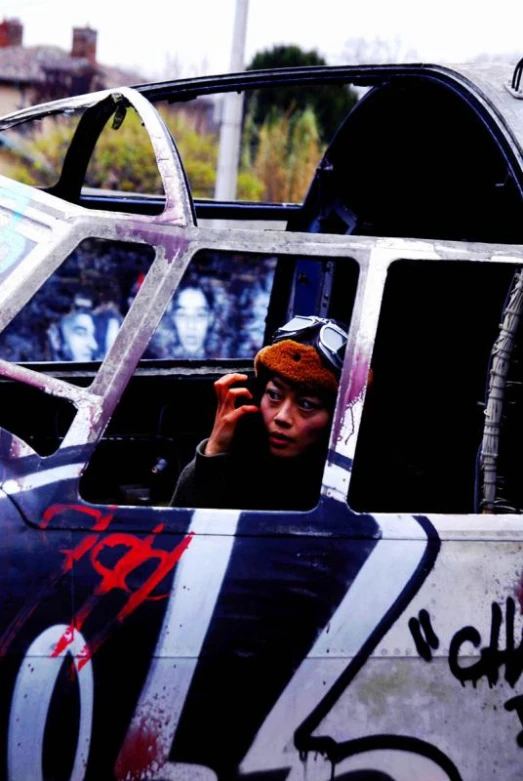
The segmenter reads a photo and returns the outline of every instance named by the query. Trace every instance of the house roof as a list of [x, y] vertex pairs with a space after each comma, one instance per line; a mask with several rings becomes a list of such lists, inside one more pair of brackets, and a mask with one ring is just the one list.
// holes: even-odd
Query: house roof
[[29, 47], [21, 46], [12, 46], [0, 48], [0, 82], [21, 85], [40, 85], [46, 82], [49, 72], [58, 71], [72, 75], [93, 72], [97, 75], [95, 89], [110, 88], [138, 83], [144, 80], [139, 74], [99, 64], [94, 65], [85, 57], [74, 57], [58, 47], [46, 45]]

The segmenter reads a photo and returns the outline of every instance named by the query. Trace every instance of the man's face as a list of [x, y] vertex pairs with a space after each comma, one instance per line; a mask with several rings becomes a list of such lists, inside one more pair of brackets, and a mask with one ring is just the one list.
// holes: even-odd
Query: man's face
[[191, 355], [202, 353], [207, 333], [211, 320], [211, 314], [204, 294], [197, 288], [187, 288], [179, 294], [174, 313], [174, 321], [180, 342], [185, 352]]
[[325, 437], [330, 423], [331, 415], [321, 399], [312, 393], [305, 393], [276, 375], [267, 384], [260, 405], [260, 410], [268, 437], [269, 449], [272, 455], [285, 458], [301, 455], [313, 445]]
[[63, 318], [60, 325], [66, 353], [70, 354], [73, 361], [92, 361], [98, 348], [95, 336], [95, 328], [93, 319], [89, 313], [76, 312], [68, 315]]

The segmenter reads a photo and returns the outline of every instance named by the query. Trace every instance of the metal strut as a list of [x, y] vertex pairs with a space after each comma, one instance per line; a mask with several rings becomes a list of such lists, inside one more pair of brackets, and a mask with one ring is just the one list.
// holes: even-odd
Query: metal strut
[[507, 383], [507, 378], [517, 331], [523, 309], [523, 270], [519, 270], [514, 276], [512, 288], [504, 311], [499, 333], [491, 353], [491, 357], [484, 429], [480, 457], [480, 466], [483, 479], [482, 489], [481, 510], [485, 513], [494, 511], [496, 496], [497, 464], [504, 397]]

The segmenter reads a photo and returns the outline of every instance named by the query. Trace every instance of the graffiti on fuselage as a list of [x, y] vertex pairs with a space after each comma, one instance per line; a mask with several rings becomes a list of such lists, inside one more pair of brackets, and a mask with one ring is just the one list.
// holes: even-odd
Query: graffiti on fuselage
[[[520, 679], [523, 672], [523, 629], [517, 641], [515, 630], [516, 604], [514, 598], [507, 597], [504, 608], [495, 600], [491, 605], [489, 641], [485, 644], [479, 631], [474, 625], [466, 625], [455, 632], [451, 638], [448, 654], [448, 663], [450, 672], [464, 687], [470, 682], [475, 688], [481, 679], [485, 679], [491, 689], [499, 683], [501, 668], [504, 668], [504, 679], [512, 689]], [[427, 662], [431, 662], [433, 658], [433, 651], [439, 649], [440, 641], [427, 610], [420, 610], [419, 615], [409, 620], [409, 627], [419, 656]], [[503, 705], [508, 712], [514, 711], [523, 725], [523, 695], [518, 695], [507, 700]], [[461, 662], [461, 652], [466, 644], [476, 649], [479, 655], [478, 661], [466, 664]], [[523, 732], [519, 732], [516, 739], [519, 746], [523, 748]], [[504, 644], [500, 646], [504, 621]]]
[[[61, 551], [64, 557], [60, 572], [56, 574], [56, 579], [72, 571], [75, 564], [84, 558], [88, 559], [94, 571], [100, 578], [91, 595], [75, 612], [71, 622], [57, 641], [51, 657], [61, 656], [74, 641], [76, 633], [82, 631], [84, 625], [101, 601], [114, 590], [121, 591], [125, 596], [123, 604], [115, 615], [104, 623], [103, 629], [84, 647], [79, 650], [80, 660], [78, 666], [79, 671], [118, 626], [128, 618], [146, 601], [167, 599], [168, 593], [154, 593], [173, 569], [193, 538], [193, 534], [189, 533], [169, 551], [152, 547], [164, 528], [162, 524], [156, 525], [150, 534], [143, 538], [133, 534], [115, 532], [105, 535], [114, 516], [114, 511], [105, 512], [81, 505], [54, 504], [44, 512], [40, 528], [46, 531], [54, 518], [63, 513], [79, 513], [93, 521], [92, 532], [85, 534], [73, 549]], [[15, 631], [18, 632], [35, 608], [36, 601], [29, 600], [0, 638], [0, 653], [6, 654]], [[130, 576], [152, 561], [155, 567], [133, 587], [129, 586]], [[117, 556], [112, 558], [110, 565], [103, 563], [104, 552], [119, 548]], [[43, 598], [44, 594], [38, 594], [38, 601]], [[49, 583], [49, 591], [56, 581]]]
[[[186, 534], [168, 535], [157, 519], [143, 535], [115, 531], [119, 509], [57, 503], [44, 511], [39, 530], [33, 530], [45, 548], [72, 512], [86, 529], [71, 536], [75, 543], [68, 547], [60, 541], [58, 570], [17, 615], [0, 640], [4, 654], [23, 631], [27, 637], [11, 700], [8, 748], [8, 778], [45, 778], [40, 769], [50, 725], [52, 704], [63, 665], [69, 664], [71, 677], [78, 680], [78, 721], [72, 750], [75, 778], [109, 777], [149, 780], [170, 777], [221, 779], [282, 776], [292, 781], [302, 776], [304, 759], [317, 755], [315, 778], [326, 781], [333, 766], [338, 778], [357, 779], [362, 766], [376, 778], [402, 781], [386, 768], [387, 751], [404, 756], [410, 767], [439, 781], [461, 779], [450, 757], [425, 741], [400, 735], [369, 735], [363, 740], [337, 740], [317, 732], [349, 688], [379, 640], [397, 619], [430, 572], [440, 547], [427, 519], [401, 519], [413, 531], [421, 526], [427, 535], [403, 548], [387, 539], [392, 528], [370, 516], [353, 518], [353, 524], [367, 536], [332, 540], [327, 536], [265, 538], [245, 535], [249, 514], [230, 513], [228, 533], [214, 533], [209, 514], [189, 513]], [[72, 575], [81, 568], [71, 621], [43, 626], [35, 636], [27, 636], [40, 603], [48, 606], [59, 580]], [[322, 517], [347, 516], [347, 507], [331, 500]], [[375, 597], [357, 623], [352, 620], [371, 588]], [[132, 658], [132, 680], [125, 673], [119, 659]], [[154, 608], [162, 624], [147, 621], [146, 613]], [[38, 698], [41, 705], [33, 722], [32, 711]], [[37, 735], [30, 746], [24, 734]], [[382, 764], [376, 764], [375, 752], [382, 753]], [[228, 716], [224, 719], [223, 706], [228, 701]]]

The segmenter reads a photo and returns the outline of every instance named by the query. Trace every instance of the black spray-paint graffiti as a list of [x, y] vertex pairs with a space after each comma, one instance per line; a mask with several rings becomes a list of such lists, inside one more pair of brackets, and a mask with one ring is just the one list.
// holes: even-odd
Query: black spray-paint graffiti
[[[448, 656], [449, 668], [454, 677], [464, 686], [470, 681], [475, 688], [479, 680], [485, 677], [491, 689], [499, 682], [500, 670], [504, 665], [504, 679], [513, 689], [523, 672], [523, 629], [517, 643], [515, 636], [515, 617], [516, 611], [515, 602], [512, 597], [508, 597], [505, 606], [505, 620], [504, 647], [500, 647], [503, 621], [503, 609], [497, 602], [492, 602], [489, 644], [481, 647], [482, 641], [481, 635], [477, 628], [471, 625], [463, 627], [454, 634], [450, 643]], [[413, 616], [409, 621], [409, 628], [420, 657], [428, 662], [432, 662], [432, 650], [439, 648], [439, 639], [432, 625], [429, 613], [425, 610], [421, 610], [417, 618]], [[479, 650], [479, 660], [473, 664], [461, 665], [460, 654], [463, 646], [468, 643]], [[523, 694], [507, 700], [504, 707], [508, 712], [515, 711], [523, 726]], [[517, 736], [517, 744], [523, 748], [523, 730]]]
[[[523, 725], [523, 695], [519, 695], [510, 699], [506, 702], [504, 707], [508, 712], [515, 711], [519, 718], [522, 725]], [[523, 731], [520, 731], [517, 736], [516, 739], [518, 746], [523, 747]]]
[[485, 677], [491, 688], [498, 683], [500, 667], [505, 666], [504, 678], [512, 688], [517, 683], [523, 671], [523, 632], [516, 647], [514, 634], [515, 602], [510, 596], [506, 601], [505, 632], [505, 648], [499, 648], [501, 630], [503, 619], [502, 609], [497, 602], [493, 602], [491, 608], [491, 627], [489, 645], [480, 649], [480, 660], [472, 665], [464, 667], [459, 664], [459, 656], [460, 650], [464, 643], [468, 642], [478, 649], [481, 644], [481, 635], [475, 627], [468, 626], [456, 632], [451, 642], [449, 650], [449, 666], [453, 674], [464, 685], [470, 680], [475, 686], [481, 678]]
[[432, 650], [437, 650], [439, 647], [439, 639], [433, 629], [428, 611], [422, 609], [419, 614], [418, 618], [411, 618], [408, 624], [418, 653], [424, 660], [428, 662], [432, 660]]

